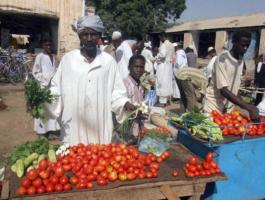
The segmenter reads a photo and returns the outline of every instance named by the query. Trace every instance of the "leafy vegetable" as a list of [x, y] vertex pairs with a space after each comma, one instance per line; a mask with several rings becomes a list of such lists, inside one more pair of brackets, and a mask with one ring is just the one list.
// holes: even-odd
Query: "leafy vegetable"
[[35, 79], [31, 78], [29, 78], [25, 84], [25, 94], [27, 102], [27, 111], [31, 113], [31, 115], [35, 118], [39, 118], [43, 121], [45, 120], [43, 107], [42, 106], [44, 102], [50, 103], [54, 100], [55, 96], [52, 95], [50, 91], [50, 90], [47, 89], [42, 87]]
[[27, 157], [33, 153], [36, 153], [40, 155], [43, 154], [48, 154], [49, 149], [53, 149], [55, 150], [57, 149], [59, 145], [55, 145], [49, 144], [48, 140], [46, 138], [42, 138], [34, 141], [29, 141], [21, 145], [17, 146], [11, 154], [8, 160], [7, 164], [12, 165], [19, 159], [23, 159]]

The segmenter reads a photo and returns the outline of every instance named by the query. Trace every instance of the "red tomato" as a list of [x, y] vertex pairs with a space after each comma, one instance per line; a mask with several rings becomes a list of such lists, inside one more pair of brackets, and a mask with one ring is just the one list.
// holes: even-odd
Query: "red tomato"
[[103, 172], [105, 169], [105, 167], [101, 165], [97, 165], [94, 170], [97, 172]]
[[49, 177], [51, 178], [49, 179], [51, 183], [55, 185], [56, 184], [59, 182], [59, 178], [55, 176], [51, 176], [53, 177]]
[[60, 177], [64, 175], [64, 171], [63, 167], [57, 167], [55, 170], [55, 176]]
[[65, 164], [61, 167], [63, 167], [64, 171], [66, 171], [66, 172], [71, 170], [71, 168], [72, 168], [70, 164]]
[[189, 162], [190, 165], [196, 165], [198, 161], [198, 159], [194, 156], [190, 158], [188, 162]]
[[25, 195], [27, 193], [27, 189], [25, 187], [21, 186], [17, 189], [17, 194], [20, 195]]
[[119, 173], [118, 177], [120, 181], [124, 181], [127, 180], [127, 174], [125, 173]]
[[46, 186], [50, 183], [49, 179], [43, 179], [42, 181], [44, 186]]
[[60, 180], [59, 180], [62, 185], [66, 185], [64, 184], [68, 183], [68, 177], [64, 175], [65, 176], [60, 177]]
[[44, 159], [45, 160], [41, 160], [39, 163], [39, 168], [42, 170], [46, 170], [48, 167], [48, 161]]
[[76, 185], [76, 189], [85, 189], [86, 188], [86, 184], [84, 183], [79, 183]]
[[33, 195], [36, 194], [36, 190], [34, 186], [30, 186], [27, 190], [27, 194], [29, 195]]
[[54, 191], [54, 185], [50, 183], [47, 185], [46, 186], [46, 192], [48, 192], [49, 193]]
[[216, 162], [213, 161], [211, 162], [210, 163], [211, 168], [216, 169], [218, 166]]
[[35, 180], [37, 178], [38, 174], [36, 169], [32, 169], [27, 173], [26, 177], [30, 180]]
[[196, 173], [196, 166], [192, 165], [191, 164], [188, 168], [189, 171], [194, 173], [195, 171]]
[[146, 172], [146, 177], [148, 178], [152, 178], [153, 175], [152, 172]]
[[70, 191], [72, 188], [71, 184], [68, 183], [64, 185], [63, 188], [65, 191]]
[[41, 187], [37, 188], [37, 192], [38, 194], [42, 194], [45, 193], [45, 187], [43, 186], [39, 186]]
[[161, 156], [159, 157], [157, 157], [156, 161], [159, 163], [161, 163], [163, 160]]
[[155, 162], [153, 162], [150, 164], [150, 168], [153, 168], [158, 170], [159, 168], [159, 164]]
[[93, 188], [93, 184], [90, 182], [87, 183], [87, 188], [90, 189], [88, 188]]
[[156, 171], [154, 172], [152, 172], [152, 178], [157, 178], [158, 176], [158, 172]]
[[74, 176], [70, 178], [70, 183], [74, 185], [76, 185], [78, 182], [78, 178]]
[[61, 184], [56, 184], [55, 187], [55, 191], [57, 192], [61, 192], [63, 189], [63, 185]]
[[108, 173], [105, 171], [104, 171], [100, 173], [100, 177], [101, 176], [105, 179], [109, 178], [108, 177]]
[[107, 185], [107, 181], [105, 179], [101, 178], [99, 179], [97, 179], [97, 183], [99, 186], [103, 186]]
[[147, 175], [143, 172], [140, 172], [138, 176], [139, 176], [140, 179], [144, 179], [146, 176]]
[[90, 175], [87, 175], [87, 180], [90, 181], [95, 181], [96, 179], [96, 175], [92, 174], [88, 174]]
[[175, 170], [172, 172], [172, 176], [177, 177], [179, 174], [177, 170]]
[[209, 170], [211, 167], [209, 163], [204, 161], [203, 163], [203, 167], [205, 170]]
[[41, 178], [37, 177], [32, 183], [32, 185], [36, 188], [40, 187], [42, 185], [42, 181]]
[[202, 171], [203, 169], [202, 165], [201, 164], [197, 164], [196, 167], [197, 172], [198, 171]]
[[27, 188], [31, 185], [31, 181], [27, 178], [26, 177], [21, 180], [21, 185], [26, 188]]
[[137, 176], [133, 173], [128, 173], [127, 175], [127, 179], [130, 180], [134, 180], [136, 177]]
[[42, 179], [46, 179], [49, 178], [50, 174], [51, 173], [47, 170], [43, 171], [41, 171], [40, 170], [39, 175]]
[[213, 154], [210, 152], [206, 155], [205, 160], [206, 162], [210, 163], [213, 159]]
[[113, 171], [109, 173], [108, 176], [108, 180], [112, 182], [116, 181], [118, 179], [118, 175], [116, 171]]

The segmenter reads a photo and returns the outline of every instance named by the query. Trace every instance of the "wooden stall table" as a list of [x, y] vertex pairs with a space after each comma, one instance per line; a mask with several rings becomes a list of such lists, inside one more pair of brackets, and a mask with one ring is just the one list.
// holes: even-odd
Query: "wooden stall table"
[[[122, 182], [118, 181], [109, 184], [105, 186], [98, 186], [94, 183], [94, 187], [90, 189], [78, 190], [73, 190], [68, 192], [43, 194], [44, 195], [26, 196], [20, 197], [16, 195], [16, 187], [18, 189], [19, 181], [13, 173], [8, 177], [10, 182], [9, 185], [10, 191], [4, 187], [3, 189], [3, 193], [8, 194], [6, 198], [18, 200], [18, 199], [33, 200], [48, 200], [52, 199], [65, 200], [81, 200], [85, 199], [96, 200], [153, 200], [165, 199], [174, 200], [180, 199], [180, 197], [188, 197], [195, 200], [200, 199], [200, 197], [204, 192], [207, 183], [214, 182], [221, 180], [227, 180], [224, 174], [217, 175], [206, 177], [186, 177], [183, 172], [182, 168], [192, 154], [183, 145], [176, 143], [178, 144], [172, 144], [170, 149], [171, 155], [169, 159], [163, 162], [160, 166], [158, 178], [146, 179]], [[172, 170], [177, 169], [179, 173], [179, 177], [172, 177]]]

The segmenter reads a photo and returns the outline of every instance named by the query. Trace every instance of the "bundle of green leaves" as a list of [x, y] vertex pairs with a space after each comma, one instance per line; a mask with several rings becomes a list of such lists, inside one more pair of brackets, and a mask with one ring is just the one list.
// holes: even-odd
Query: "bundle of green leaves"
[[51, 94], [50, 90], [41, 86], [39, 83], [39, 82], [32, 78], [29, 78], [25, 84], [25, 95], [27, 102], [27, 111], [31, 113], [31, 115], [35, 118], [40, 118], [43, 122], [45, 119], [43, 105], [44, 102], [50, 103], [54, 100], [55, 96]]

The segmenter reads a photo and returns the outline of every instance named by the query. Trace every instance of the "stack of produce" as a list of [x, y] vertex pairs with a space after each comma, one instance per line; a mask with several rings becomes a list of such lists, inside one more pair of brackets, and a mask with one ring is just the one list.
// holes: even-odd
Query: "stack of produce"
[[55, 145], [50, 144], [47, 139], [44, 138], [33, 141], [29, 141], [21, 145], [17, 146], [11, 154], [7, 161], [8, 162], [7, 164], [11, 165], [11, 167], [12, 171], [16, 173], [18, 177], [22, 177], [26, 171], [29, 171], [30, 169], [37, 168], [39, 164], [40, 161], [47, 158], [48, 159], [52, 162], [56, 162], [56, 158], [55, 151], [58, 147]]
[[260, 118], [260, 123], [256, 124], [249, 119], [251, 118], [242, 116], [239, 111], [234, 111], [228, 114], [222, 114], [217, 111], [212, 111], [211, 115], [215, 123], [219, 125], [221, 128], [224, 136], [232, 135], [237, 136], [241, 136], [245, 133], [250, 136], [252, 136], [261, 135], [265, 133], [265, 118]]
[[31, 195], [35, 194], [65, 191], [73, 189], [88, 189], [93, 187], [94, 181], [100, 186], [104, 186], [108, 184], [108, 182], [123, 181], [131, 181], [136, 179], [155, 178], [159, 176], [158, 171], [160, 167], [160, 163], [167, 159], [171, 155], [166, 150], [159, 158], [150, 153], [145, 155], [140, 153], [135, 147], [122, 144], [96, 145], [91, 144], [87, 145], [80, 144], [75, 146], [69, 147], [68, 146], [60, 147], [57, 151], [58, 154], [56, 164], [46, 160], [42, 160], [37, 168], [30, 170], [22, 180], [20, 186], [17, 191], [19, 195]]
[[205, 116], [202, 112], [198, 111], [190, 111], [192, 112], [187, 112], [181, 115], [182, 116], [178, 118], [174, 117], [170, 117], [172, 118], [168, 119], [179, 124], [183, 126], [183, 127], [187, 127], [192, 134], [193, 135], [203, 139], [209, 139], [213, 141], [218, 142], [223, 140], [222, 133], [222, 132], [218, 125], [212, 121], [209, 117]]
[[217, 174], [220, 174], [221, 172], [220, 168], [219, 168], [217, 163], [214, 161], [213, 160], [213, 154], [210, 152], [209, 152], [204, 159], [202, 163], [199, 162], [197, 157], [194, 156], [189, 159], [188, 164], [187, 162], [183, 168], [184, 171], [186, 176], [190, 177], [205, 176], [209, 176]]

